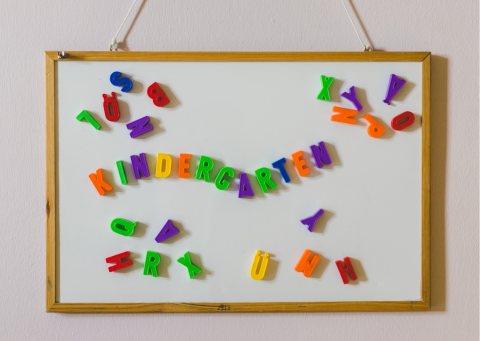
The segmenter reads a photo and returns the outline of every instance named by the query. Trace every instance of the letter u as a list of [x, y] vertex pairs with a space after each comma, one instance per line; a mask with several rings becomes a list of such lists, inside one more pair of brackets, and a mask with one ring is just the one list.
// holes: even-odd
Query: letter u
[[[268, 263], [269, 257], [268, 259], [269, 255], [270, 254], [266, 253], [265, 254], [262, 262], [261, 259], [262, 261], [261, 251], [257, 250], [251, 270], [251, 277], [255, 280], [260, 280], [264, 277]], [[257, 271], [258, 267], [260, 262], [261, 262], [261, 265], [259, 270], [257, 274]]]

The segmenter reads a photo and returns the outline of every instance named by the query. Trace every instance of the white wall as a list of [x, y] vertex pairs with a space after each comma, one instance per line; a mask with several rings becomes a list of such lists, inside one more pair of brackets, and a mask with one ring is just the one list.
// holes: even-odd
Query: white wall
[[[1, 112], [0, 157], [0, 216], [2, 220], [0, 247], [2, 258], [0, 289], [0, 339], [26, 340], [109, 339], [123, 340], [160, 338], [164, 339], [235, 340], [273, 339], [278, 340], [309, 339], [342, 340], [354, 337], [358, 340], [477, 340], [478, 334], [478, 1], [446, 1], [355, 1], [356, 8], [376, 49], [391, 51], [432, 51], [432, 311], [415, 313], [376, 313], [184, 315], [65, 315], [45, 313], [45, 188], [44, 50], [105, 50], [131, 4], [131, 0], [103, 1], [1, 1], [0, 14], [0, 44], [2, 51], [0, 93]], [[169, 1], [139, 0], [119, 39], [121, 48], [138, 51], [358, 51], [360, 46], [339, 1], [261, 1], [246, 0], [239, 2], [214, 0], [177, 2]]]

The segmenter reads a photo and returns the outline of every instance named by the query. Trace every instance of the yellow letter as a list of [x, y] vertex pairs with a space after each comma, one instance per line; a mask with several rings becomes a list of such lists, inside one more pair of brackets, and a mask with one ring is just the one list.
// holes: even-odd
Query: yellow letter
[[[171, 172], [172, 162], [171, 156], [167, 154], [157, 153], [157, 158], [156, 177], [163, 178], [165, 178], [169, 176]], [[163, 162], [165, 159], [165, 169], [166, 170], [162, 171], [163, 166]]]
[[261, 252], [257, 250], [251, 270], [251, 277], [255, 280], [260, 280], [264, 277], [268, 263], [268, 259], [269, 255], [270, 254], [266, 253], [260, 267], [260, 269], [257, 274], [257, 270], [262, 257], [260, 254]]

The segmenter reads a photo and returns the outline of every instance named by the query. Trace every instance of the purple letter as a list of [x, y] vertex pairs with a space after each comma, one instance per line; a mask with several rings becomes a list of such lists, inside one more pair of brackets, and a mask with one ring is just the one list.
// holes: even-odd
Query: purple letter
[[383, 102], [388, 104], [390, 106], [390, 102], [393, 98], [403, 86], [406, 82], [406, 80], [401, 79], [396, 76], [395, 74], [391, 74], [389, 84], [387, 91], [385, 100]]
[[308, 230], [313, 233], [313, 229], [316, 222], [319, 217], [324, 213], [323, 209], [321, 209], [313, 216], [300, 221], [303, 223], [301, 224], [308, 225]]
[[169, 219], [167, 222], [159, 233], [155, 239], [157, 243], [159, 243], [179, 233], [179, 230], [173, 226], [172, 222]]
[[310, 148], [312, 152], [312, 154], [315, 160], [316, 164], [318, 168], [322, 168], [323, 167], [322, 160], [325, 165], [327, 165], [331, 164], [331, 161], [325, 145], [323, 141], [318, 144], [318, 147], [314, 145], [311, 145]]
[[240, 174], [239, 193], [239, 198], [244, 198], [242, 197], [249, 196], [254, 197], [254, 193], [252, 189], [246, 173], [242, 173]]
[[140, 160], [136, 155], [132, 155], [131, 158], [132, 163], [132, 167], [134, 174], [136, 180], [140, 179], [141, 177], [140, 172], [145, 177], [149, 177], [149, 172], [144, 152], [140, 154]]
[[151, 124], [147, 124], [149, 123], [149, 118], [150, 117], [146, 116], [144, 117], [139, 119], [135, 121], [129, 123], [125, 126], [130, 130], [134, 129], [133, 130], [130, 134], [131, 138], [134, 138], [151, 130], [153, 130], [153, 126]]
[[345, 92], [341, 94], [341, 96], [349, 100], [353, 103], [357, 110], [358, 111], [362, 110], [363, 108], [363, 107], [357, 99], [356, 96], [355, 87], [353, 86], [349, 89], [350, 91], [350, 93]]

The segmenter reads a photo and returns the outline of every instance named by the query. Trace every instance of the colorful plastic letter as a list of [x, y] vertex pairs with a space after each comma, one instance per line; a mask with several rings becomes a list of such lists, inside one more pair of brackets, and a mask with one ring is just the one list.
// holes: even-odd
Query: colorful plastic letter
[[304, 176], [310, 173], [310, 169], [307, 167], [303, 168], [306, 164], [305, 160], [301, 159], [299, 159], [303, 156], [303, 152], [301, 151], [295, 152], [297, 153], [292, 154], [292, 157], [295, 165], [300, 176]]
[[349, 257], [345, 257], [344, 260], [346, 267], [343, 267], [342, 261], [340, 260], [339, 260], [335, 262], [336, 264], [344, 284], [348, 284], [349, 282], [347, 275], [348, 273], [353, 281], [357, 280], [357, 277], [354, 270], [350, 260]]
[[105, 94], [102, 95], [104, 99], [103, 105], [104, 109], [105, 117], [110, 121], [114, 122], [118, 120], [120, 116], [119, 108], [118, 105], [117, 101], [115, 97], [115, 91], [110, 94], [113, 96], [109, 97]]
[[264, 193], [268, 192], [267, 184], [272, 189], [278, 188], [277, 187], [277, 186], [271, 179], [271, 174], [270, 170], [264, 167], [255, 171], [256, 176], [261, 188]]
[[252, 189], [251, 185], [249, 181], [248, 176], [246, 173], [241, 173], [240, 175], [239, 188], [239, 193], [238, 198], [242, 198], [246, 196], [254, 197], [254, 193]]
[[187, 267], [189, 273], [190, 279], [193, 279], [195, 275], [196, 274], [200, 274], [202, 270], [196, 266], [191, 263], [189, 252], [184, 253], [184, 257], [179, 258], [177, 261], [181, 264]]
[[290, 179], [287, 172], [284, 167], [285, 162], [286, 164], [286, 160], [287, 159], [283, 158], [279, 160], [273, 163], [272, 162], [272, 167], [277, 168], [278, 168], [283, 178], [286, 183], [290, 182]]
[[360, 103], [356, 97], [355, 87], [353, 86], [349, 89], [350, 93], [346, 92], [342, 93], [341, 96], [347, 99], [353, 103], [357, 110], [358, 111], [362, 110], [363, 108], [363, 107]]
[[101, 128], [100, 124], [96, 122], [94, 118], [85, 110], [83, 110], [76, 118], [77, 120], [81, 122], [84, 118], [85, 119], [97, 130], [98, 130]]
[[[172, 164], [172, 159], [170, 155], [166, 154], [158, 153], [157, 156], [156, 177], [163, 178], [165, 178], [169, 176], [171, 172]], [[163, 171], [163, 166], [165, 160], [165, 168]]]
[[323, 75], [322, 74], [321, 79], [323, 88], [319, 94], [317, 98], [318, 99], [322, 99], [326, 101], [330, 101], [329, 88], [331, 85], [334, 79], [334, 77], [327, 77]]
[[317, 168], [321, 168], [323, 167], [322, 160], [325, 165], [327, 165], [331, 164], [331, 161], [326, 147], [323, 141], [318, 144], [318, 146], [312, 145], [310, 147], [313, 157], [314, 157]]
[[220, 190], [224, 190], [228, 188], [230, 184], [230, 181], [223, 179], [224, 175], [227, 174], [232, 178], [234, 177], [234, 172], [232, 168], [228, 167], [223, 167], [218, 174], [215, 180], [215, 184], [218, 189]]
[[406, 111], [393, 118], [391, 122], [391, 127], [395, 130], [400, 131], [412, 125], [415, 121], [415, 116], [412, 112]]
[[120, 218], [115, 218], [111, 223], [111, 227], [112, 231], [121, 235], [125, 236], [129, 236], [133, 234], [137, 222], [131, 222], [127, 220]]
[[318, 218], [322, 215], [323, 215], [324, 211], [325, 210], [321, 209], [314, 215], [308, 218], [301, 220], [301, 223], [305, 225], [308, 225], [308, 230], [313, 233], [313, 229], [316, 222]]
[[390, 106], [390, 102], [393, 98], [403, 86], [406, 82], [406, 80], [401, 79], [396, 76], [395, 74], [391, 74], [387, 91], [386, 96], [386, 98], [382, 101]]
[[89, 175], [89, 177], [99, 194], [103, 196], [105, 194], [105, 190], [109, 191], [113, 189], [110, 185], [103, 180], [103, 178], [102, 169], [97, 169], [96, 174], [93, 173]]
[[303, 271], [305, 277], [309, 278], [311, 274], [316, 265], [320, 259], [319, 255], [314, 255], [313, 259], [309, 262], [308, 261], [309, 255], [310, 257], [311, 251], [307, 249], [306, 249], [296, 266], [295, 269], [298, 273]]
[[367, 130], [368, 133], [370, 137], [376, 138], [380, 137], [384, 133], [386, 129], [381, 125], [369, 114], [368, 114], [364, 116], [366, 117], [365, 118], [370, 124]]
[[133, 84], [131, 80], [129, 78], [125, 77], [124, 77], [117, 79], [116, 78], [121, 76], [121, 72], [116, 71], [111, 74], [110, 79], [111, 84], [115, 86], [123, 86], [121, 90], [123, 92], [129, 92], [132, 88]]
[[173, 225], [170, 219], [167, 222], [159, 233], [155, 239], [157, 243], [159, 243], [179, 233], [179, 230], [175, 227]]
[[145, 177], [149, 177], [149, 172], [147, 163], [145, 155], [145, 153], [141, 153], [140, 155], [139, 153], [140, 159], [135, 155], [131, 156], [132, 167], [134, 174], [136, 180], [140, 179], [141, 177], [140, 173]]
[[[251, 277], [255, 280], [260, 280], [264, 277], [268, 263], [269, 258], [269, 253], [265, 253], [265, 254], [262, 261], [261, 251], [257, 250], [254, 259], [251, 270]], [[261, 261], [261, 266], [260, 264]]]
[[209, 172], [213, 169], [214, 165], [213, 160], [210, 158], [205, 156], [201, 156], [201, 157], [198, 168], [197, 169], [196, 178], [197, 180], [201, 180], [202, 174], [203, 172], [205, 182], [210, 182]]
[[121, 183], [124, 185], [128, 184], [128, 179], [127, 179], [123, 163], [123, 161], [117, 161], [116, 163], [120, 178], [121, 178]]
[[190, 178], [190, 173], [185, 170], [190, 168], [190, 164], [185, 161], [188, 160], [191, 158], [191, 154], [180, 154], [179, 161], [179, 178]]
[[169, 103], [170, 100], [161, 88], [156, 82], [154, 82], [148, 87], [147, 92], [148, 96], [152, 99], [154, 104], [159, 107], [162, 107]]
[[133, 130], [130, 134], [131, 138], [134, 138], [149, 131], [153, 130], [153, 126], [149, 123], [149, 118], [150, 117], [146, 116], [135, 121], [131, 122], [126, 125], [127, 129], [132, 130]]
[[339, 107], [334, 106], [332, 110], [335, 112], [339, 113], [339, 114], [331, 116], [331, 121], [333, 121], [350, 124], [355, 124], [355, 118], [349, 118], [356, 115], [357, 111], [356, 110]]
[[122, 263], [122, 258], [125, 258], [129, 256], [129, 252], [127, 251], [122, 253], [106, 258], [106, 263], [116, 263], [116, 265], [114, 265], [108, 268], [109, 272], [111, 272], [119, 270], [123, 268], [131, 266], [133, 264], [131, 260], [126, 261]]
[[149, 275], [150, 270], [153, 277], [158, 277], [157, 268], [156, 268], [159, 264], [161, 260], [160, 254], [156, 252], [151, 251], [147, 251], [144, 268], [143, 275]]

